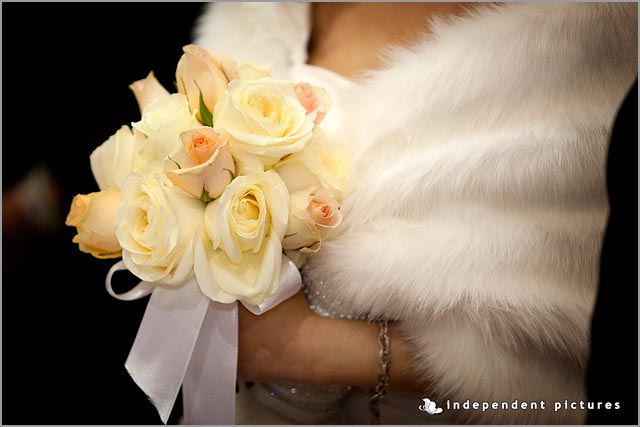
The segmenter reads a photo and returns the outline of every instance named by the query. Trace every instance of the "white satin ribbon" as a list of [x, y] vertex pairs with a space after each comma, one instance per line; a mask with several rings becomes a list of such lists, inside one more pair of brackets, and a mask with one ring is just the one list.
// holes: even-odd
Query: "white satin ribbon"
[[287, 257], [283, 255], [282, 262], [280, 280], [280, 286], [275, 296], [258, 305], [252, 305], [242, 302], [243, 306], [252, 313], [258, 315], [265, 313], [285, 300], [296, 294], [301, 289], [302, 280], [299, 271], [294, 262]]
[[185, 424], [191, 425], [214, 424], [221, 424], [230, 425], [235, 424], [235, 398], [237, 363], [238, 317], [238, 308], [237, 303], [225, 304], [210, 302], [195, 350], [190, 361], [183, 384], [183, 404]]
[[128, 270], [123, 261], [118, 262], [112, 266], [107, 275], [106, 280], [106, 287], [107, 291], [112, 297], [124, 301], [133, 301], [144, 297], [150, 294], [153, 290], [155, 284], [143, 281], [127, 292], [118, 294], [113, 290], [111, 284], [112, 278], [115, 272], [120, 271]]
[[[122, 261], [112, 267], [107, 276], [106, 284], [109, 294], [119, 299], [128, 301], [140, 298], [152, 293], [132, 348], [125, 364], [126, 368], [133, 379], [146, 394], [157, 409], [163, 424], [167, 422], [181, 386], [183, 387], [184, 412], [186, 424], [235, 424], [235, 387], [237, 366], [238, 308], [237, 303], [223, 304], [212, 301], [201, 292], [194, 278], [179, 287], [172, 287], [142, 282], [127, 293], [116, 294], [111, 287], [111, 280], [114, 272], [126, 269]], [[283, 255], [280, 286], [277, 294], [259, 306], [244, 305], [255, 314], [262, 314], [298, 292], [301, 286], [301, 277], [293, 262]]]

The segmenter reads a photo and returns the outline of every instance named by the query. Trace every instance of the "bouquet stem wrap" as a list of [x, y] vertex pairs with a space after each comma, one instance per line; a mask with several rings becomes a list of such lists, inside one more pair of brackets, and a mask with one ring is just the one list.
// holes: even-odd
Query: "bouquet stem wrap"
[[[212, 301], [201, 292], [194, 278], [179, 287], [169, 287], [143, 281], [127, 293], [117, 294], [112, 290], [111, 281], [114, 272], [127, 269], [122, 260], [113, 266], [107, 275], [106, 284], [108, 292], [117, 299], [128, 301], [138, 299], [152, 293], [125, 367], [134, 381], [145, 393], [157, 409], [163, 424], [167, 422], [181, 386], [183, 390], [184, 412], [184, 423], [189, 424], [235, 424], [235, 391], [238, 343], [238, 303], [224, 304]], [[283, 256], [280, 287], [276, 295], [259, 306], [243, 305], [254, 314], [262, 314], [298, 292], [301, 285], [301, 278], [297, 268], [288, 258]]]

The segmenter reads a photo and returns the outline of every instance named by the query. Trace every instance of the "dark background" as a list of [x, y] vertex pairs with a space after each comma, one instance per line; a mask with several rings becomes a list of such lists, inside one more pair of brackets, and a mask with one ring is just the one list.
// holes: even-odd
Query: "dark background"
[[591, 332], [592, 350], [587, 380], [587, 392], [590, 401], [619, 402], [622, 409], [616, 411], [589, 411], [588, 424], [638, 424], [638, 236], [638, 140], [638, 83], [636, 78], [619, 111], [612, 130], [607, 162], [607, 185], [610, 207], [610, 214], [604, 237], [600, 268], [600, 283], [593, 315]]
[[[203, 7], [200, 3], [171, 4], [146, 4], [2, 3], [2, 186], [3, 190], [2, 329], [2, 424], [160, 424], [156, 411], [128, 375], [123, 366], [148, 301], [122, 302], [109, 297], [104, 288], [104, 276], [114, 261], [99, 260], [80, 252], [71, 240], [76, 230], [63, 225], [73, 195], [98, 191], [89, 166], [89, 154], [121, 126], [139, 120], [139, 110], [128, 85], [154, 71], [162, 84], [173, 92], [174, 71], [183, 45], [192, 42], [191, 30]], [[630, 98], [625, 119], [617, 127], [616, 147], [609, 159], [609, 188], [612, 199], [612, 218], [605, 241], [602, 278], [593, 331], [595, 347], [589, 386], [590, 400], [623, 402], [624, 411], [601, 411], [589, 417], [592, 423], [637, 424], [637, 201], [637, 88]], [[50, 173], [52, 201], [47, 208], [55, 227], [39, 228], [26, 218], [9, 218], [11, 190], [36, 166], [45, 166]], [[181, 411], [179, 400], [169, 423], [176, 423]]]
[[[79, 251], [71, 241], [76, 232], [74, 228], [63, 226], [73, 195], [98, 191], [89, 164], [89, 154], [123, 125], [139, 120], [138, 106], [127, 85], [153, 71], [164, 86], [172, 92], [176, 64], [182, 53], [181, 47], [192, 41], [191, 31], [203, 5], [196, 3], [174, 4], [2, 3], [2, 113], [3, 257], [2, 291], [3, 381], [2, 423], [10, 424], [160, 424], [158, 414], [126, 372], [124, 365], [148, 300], [122, 302], [109, 297], [104, 288], [105, 274], [115, 260], [99, 260]], [[47, 202], [56, 227], [41, 230], [24, 218], [17, 222], [7, 220], [10, 189], [38, 165], [45, 165], [51, 173], [54, 186], [49, 190], [58, 195], [59, 204]], [[175, 421], [181, 410], [178, 404], [171, 421]]]

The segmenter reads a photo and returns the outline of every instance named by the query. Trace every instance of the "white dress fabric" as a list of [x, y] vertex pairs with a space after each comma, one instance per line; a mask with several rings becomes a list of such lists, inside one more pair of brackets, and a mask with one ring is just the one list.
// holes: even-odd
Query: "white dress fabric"
[[[344, 220], [341, 230], [304, 268], [305, 285], [324, 296], [320, 310], [330, 314], [346, 310], [350, 316], [396, 319], [417, 353], [412, 369], [437, 397], [436, 402], [482, 402], [545, 401], [551, 408], [556, 401], [585, 401], [584, 376], [589, 353], [590, 318], [597, 286], [601, 240], [608, 211], [605, 181], [605, 162], [610, 128], [618, 106], [637, 74], [637, 4], [521, 3], [485, 8], [449, 22], [435, 21], [430, 36], [409, 48], [387, 51], [387, 67], [355, 82], [306, 63], [310, 28], [310, 5], [297, 3], [221, 3], [209, 6], [198, 25], [195, 42], [208, 49], [232, 54], [241, 62], [273, 63], [273, 77], [307, 82], [325, 87], [335, 102], [321, 127], [348, 146], [352, 164], [342, 209]], [[433, 417], [417, 409], [426, 395], [387, 395], [382, 404], [382, 424], [441, 424], [456, 419], [464, 423], [584, 423], [585, 411], [495, 410], [446, 411]], [[326, 421], [315, 418], [271, 402], [257, 387], [239, 392], [238, 423], [304, 423], [369, 424], [365, 392], [352, 388], [340, 402], [340, 410]]]

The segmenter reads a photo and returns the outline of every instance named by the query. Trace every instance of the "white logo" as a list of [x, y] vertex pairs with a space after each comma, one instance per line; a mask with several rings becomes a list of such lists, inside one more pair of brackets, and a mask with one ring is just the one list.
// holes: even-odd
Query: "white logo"
[[438, 408], [436, 407], [436, 403], [432, 401], [428, 398], [423, 398], [424, 405], [420, 405], [419, 408], [420, 411], [426, 412], [431, 415], [437, 414], [443, 412], [443, 408]]

